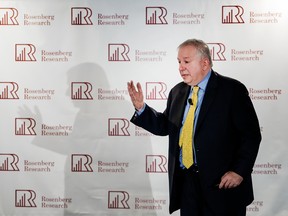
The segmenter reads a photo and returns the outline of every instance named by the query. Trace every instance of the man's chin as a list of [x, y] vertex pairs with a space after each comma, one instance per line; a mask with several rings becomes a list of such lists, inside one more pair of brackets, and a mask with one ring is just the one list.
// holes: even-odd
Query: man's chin
[[182, 81], [188, 85], [192, 85], [191, 82], [192, 81], [189, 81], [186, 79], [187, 80], [183, 79], [184, 80]]

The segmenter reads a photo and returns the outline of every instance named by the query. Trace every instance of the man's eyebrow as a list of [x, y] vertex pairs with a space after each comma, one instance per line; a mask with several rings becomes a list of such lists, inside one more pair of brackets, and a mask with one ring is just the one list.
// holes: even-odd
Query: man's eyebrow
[[[190, 57], [183, 57], [184, 60], [190, 59]], [[178, 58], [177, 58], [178, 60], [180, 59]]]

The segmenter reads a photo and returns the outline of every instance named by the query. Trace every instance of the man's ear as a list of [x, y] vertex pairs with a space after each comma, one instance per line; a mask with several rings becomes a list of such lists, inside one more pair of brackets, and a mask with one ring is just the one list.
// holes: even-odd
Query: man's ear
[[207, 70], [208, 67], [210, 67], [210, 63], [208, 58], [203, 58], [202, 61], [202, 66], [204, 70]]

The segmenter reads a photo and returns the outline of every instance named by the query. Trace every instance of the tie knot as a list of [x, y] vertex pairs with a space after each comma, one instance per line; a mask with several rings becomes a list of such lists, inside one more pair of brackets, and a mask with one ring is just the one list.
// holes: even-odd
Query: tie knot
[[193, 86], [193, 92], [195, 92], [197, 94], [199, 90], [199, 86], [195, 85], [197, 86]]

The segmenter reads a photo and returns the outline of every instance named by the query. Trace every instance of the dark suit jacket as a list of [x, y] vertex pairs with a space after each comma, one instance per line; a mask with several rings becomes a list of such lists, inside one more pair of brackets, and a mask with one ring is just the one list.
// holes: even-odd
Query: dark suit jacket
[[[208, 82], [195, 130], [194, 143], [197, 156], [197, 161], [201, 183], [201, 189], [207, 202], [215, 212], [224, 212], [227, 207], [235, 208], [239, 205], [244, 206], [249, 205], [253, 200], [253, 192], [251, 176], [252, 169], [257, 155], [261, 138], [259, 123], [253, 106], [245, 86], [238, 81], [218, 74], [212, 70], [211, 76]], [[163, 113], [156, 111], [147, 105], [143, 113], [139, 116], [136, 114], [132, 117], [131, 122], [149, 131], [154, 134], [164, 136], [169, 134], [169, 150], [168, 169], [169, 181], [170, 203], [169, 209], [170, 213], [180, 208], [180, 202], [179, 204], [181, 181], [179, 163], [179, 134], [182, 123], [183, 114], [190, 88], [187, 84], [181, 82], [174, 87], [170, 92], [167, 102], [167, 107]], [[216, 185], [220, 183], [220, 178], [228, 171], [234, 171], [244, 178], [243, 182], [237, 187], [233, 189], [218, 189]]]

